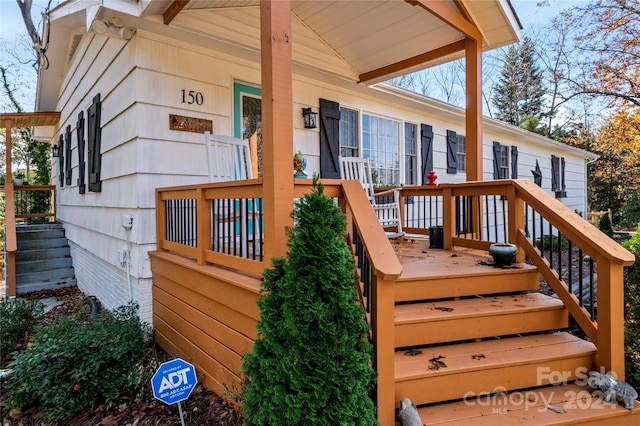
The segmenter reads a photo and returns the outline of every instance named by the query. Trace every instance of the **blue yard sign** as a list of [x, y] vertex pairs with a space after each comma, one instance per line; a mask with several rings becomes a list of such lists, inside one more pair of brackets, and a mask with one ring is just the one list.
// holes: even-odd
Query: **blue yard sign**
[[154, 397], [169, 405], [177, 403], [187, 399], [197, 384], [197, 379], [194, 366], [180, 358], [161, 364], [151, 380]]

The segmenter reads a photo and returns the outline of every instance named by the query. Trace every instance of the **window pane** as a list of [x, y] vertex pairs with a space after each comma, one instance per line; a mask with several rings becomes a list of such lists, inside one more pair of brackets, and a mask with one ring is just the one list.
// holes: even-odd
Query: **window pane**
[[366, 116], [369, 122], [369, 129], [363, 129], [363, 141], [369, 141], [366, 145], [363, 142], [363, 157], [370, 158], [372, 168], [375, 172], [374, 181], [379, 184], [400, 184], [400, 166], [399, 151], [400, 145], [399, 130], [400, 122], [370, 115], [363, 115], [363, 123]]
[[358, 131], [357, 116], [357, 112], [353, 110], [342, 108], [340, 112], [341, 116], [340, 125], [340, 148], [341, 156], [358, 156], [358, 147], [357, 138]]

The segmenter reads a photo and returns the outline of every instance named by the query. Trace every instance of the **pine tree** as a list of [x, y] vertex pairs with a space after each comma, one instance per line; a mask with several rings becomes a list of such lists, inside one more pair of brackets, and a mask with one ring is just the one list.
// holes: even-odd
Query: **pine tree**
[[369, 330], [354, 284], [356, 276], [355, 263], [344, 239], [346, 223], [344, 215], [331, 199], [323, 194], [323, 187], [314, 176], [314, 190], [296, 203], [294, 214], [296, 227], [289, 231], [288, 259], [272, 259], [272, 268], [265, 270], [261, 297], [258, 302], [261, 318], [257, 326], [258, 336], [251, 353], [246, 356], [242, 368], [248, 380], [243, 403], [247, 425], [376, 425], [375, 408], [369, 394], [375, 380], [376, 373], [372, 368], [372, 347], [368, 340]]
[[533, 43], [530, 38], [525, 37], [522, 43], [517, 46], [511, 46], [506, 53], [499, 83], [492, 101], [497, 110], [496, 118], [517, 126], [529, 125], [534, 121], [539, 122], [542, 116], [543, 98], [545, 92], [542, 82], [542, 73], [535, 61], [535, 52]]

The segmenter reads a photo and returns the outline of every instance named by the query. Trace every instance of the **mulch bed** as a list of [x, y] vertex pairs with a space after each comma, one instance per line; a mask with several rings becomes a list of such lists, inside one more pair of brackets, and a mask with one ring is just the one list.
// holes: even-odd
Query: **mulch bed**
[[[149, 382], [142, 401], [133, 401], [125, 398], [117, 403], [87, 409], [59, 423], [66, 426], [164, 426], [181, 424], [179, 412], [177, 404], [169, 406], [155, 399]], [[236, 408], [228, 404], [219, 396], [198, 384], [188, 399], [182, 402], [182, 409], [186, 425], [238, 426], [242, 424], [242, 416]], [[21, 297], [33, 299], [55, 298], [64, 302], [44, 315], [46, 319], [51, 320], [57, 317], [73, 315], [84, 309], [89, 314], [88, 303], [84, 294], [76, 286], [50, 290], [46, 290], [23, 295]], [[37, 407], [21, 412], [14, 410], [9, 413], [2, 411], [2, 426], [44, 426], [44, 412]], [[154, 345], [154, 355], [159, 362], [163, 362], [171, 358], [158, 346]], [[5, 395], [0, 395], [0, 406], [4, 406]]]

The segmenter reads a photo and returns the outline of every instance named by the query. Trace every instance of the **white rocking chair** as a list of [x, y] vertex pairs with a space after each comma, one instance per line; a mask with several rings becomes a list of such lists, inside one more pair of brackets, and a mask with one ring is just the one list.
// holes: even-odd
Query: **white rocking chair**
[[[223, 245], [227, 247], [232, 246], [239, 248], [241, 256], [247, 256], [252, 249], [256, 250], [256, 244], [261, 244], [262, 236], [256, 231], [263, 227], [257, 223], [262, 221], [261, 209], [257, 201], [245, 200], [235, 200], [232, 205], [226, 204], [218, 208], [214, 208], [214, 214], [217, 218], [219, 234]], [[210, 182], [222, 182], [238, 180], [253, 179], [253, 172], [249, 142], [234, 137], [223, 135], [215, 135], [205, 131], [205, 140]]]
[[[381, 225], [385, 230], [389, 228], [395, 228], [395, 232], [386, 232], [387, 238], [396, 238], [404, 235], [402, 228], [402, 222], [400, 212], [399, 193], [399, 189], [392, 189], [378, 192], [374, 192], [370, 163], [368, 158], [350, 157], [340, 157], [340, 171], [342, 179], [350, 180], [354, 179], [360, 181]], [[390, 203], [377, 203], [376, 197], [393, 196], [394, 201]]]

